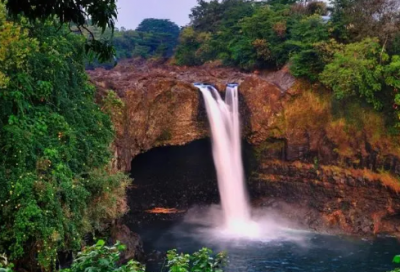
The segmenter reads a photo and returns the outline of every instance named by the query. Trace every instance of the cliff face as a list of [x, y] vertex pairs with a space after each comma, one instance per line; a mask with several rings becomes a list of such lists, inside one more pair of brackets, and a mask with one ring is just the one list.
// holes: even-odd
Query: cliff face
[[253, 145], [260, 165], [250, 184], [252, 193], [258, 200], [256, 205], [283, 207], [282, 203], [300, 205], [313, 215], [307, 225], [314, 228], [336, 228], [353, 233], [398, 232], [395, 225], [400, 209], [400, 199], [397, 194], [400, 188], [396, 175], [400, 173], [399, 159], [400, 155], [398, 139], [388, 134], [381, 116], [371, 110], [353, 103], [344, 104], [333, 102], [329, 94], [320, 87], [295, 81], [285, 69], [276, 73], [247, 74], [231, 69], [207, 66], [190, 68], [128, 61], [109, 71], [99, 69], [89, 74], [99, 90], [99, 101], [110, 90], [116, 92], [125, 103], [120, 118], [114, 118], [117, 135], [115, 143], [116, 167], [129, 172], [133, 156], [155, 147], [165, 145], [182, 145], [209, 135], [208, 124], [203, 101], [199, 91], [193, 86], [193, 82], [211, 83], [223, 92], [227, 83], [236, 82], [240, 84], [240, 105], [244, 138]]
[[[280, 101], [282, 93], [278, 86], [260, 77], [241, 73], [232, 69], [212, 68], [207, 67], [195, 68], [186, 68], [156, 65], [131, 61], [120, 65], [110, 71], [99, 69], [89, 72], [92, 80], [98, 88], [100, 96], [104, 96], [108, 90], [115, 91], [122, 99], [125, 105], [122, 113], [123, 117], [114, 122], [117, 132], [115, 146], [118, 169], [129, 171], [132, 158], [140, 153], [161, 145], [181, 145], [209, 135], [208, 124], [203, 101], [199, 91], [193, 86], [193, 82], [205, 82], [215, 85], [220, 91], [224, 91], [227, 83], [234, 82], [241, 82], [241, 109], [243, 118], [242, 122], [245, 136], [252, 142], [257, 142], [264, 138], [274, 121], [274, 116], [281, 112], [282, 106]], [[287, 85], [288, 79], [281, 80]]]
[[346, 233], [360, 235], [366, 235], [384, 233], [400, 235], [400, 202], [398, 185], [391, 184], [393, 178], [386, 174], [379, 174], [363, 169], [345, 169], [335, 166], [318, 166], [296, 162], [295, 163], [270, 160], [262, 163], [254, 177], [250, 178], [250, 186], [252, 198], [255, 206], [270, 210], [291, 221], [299, 224], [303, 227], [323, 232], [327, 231], [331, 233]]

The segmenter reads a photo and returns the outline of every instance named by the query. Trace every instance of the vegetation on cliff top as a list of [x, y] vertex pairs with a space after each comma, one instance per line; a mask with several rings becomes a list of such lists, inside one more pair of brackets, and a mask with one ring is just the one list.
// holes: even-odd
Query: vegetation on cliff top
[[293, 0], [259, 1], [236, 0], [210, 1], [199, 0], [191, 15], [191, 24], [182, 30], [174, 58], [175, 63], [179, 65], [199, 65], [212, 61], [219, 61], [226, 65], [239, 67], [246, 70], [269, 68], [279, 68], [289, 63], [292, 75], [308, 79], [312, 82], [321, 82], [334, 93], [338, 100], [354, 100], [365, 101], [378, 110], [384, 110], [385, 115], [391, 120], [398, 119], [395, 113], [400, 102], [400, 95], [396, 94], [400, 86], [400, 2], [395, 0], [380, 0], [372, 2], [367, 0], [332, 0], [328, 7], [326, 3], [316, 1], [306, 2]]

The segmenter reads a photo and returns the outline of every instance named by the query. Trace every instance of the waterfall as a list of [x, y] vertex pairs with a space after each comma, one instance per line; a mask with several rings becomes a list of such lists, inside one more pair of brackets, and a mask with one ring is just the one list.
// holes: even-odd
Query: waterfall
[[244, 175], [241, 151], [240, 122], [239, 119], [239, 109], [238, 86], [230, 83], [227, 87], [224, 101], [217, 90], [212, 86], [199, 84], [195, 84], [200, 90], [204, 98], [207, 113], [211, 129], [212, 139], [213, 158], [216, 169], [222, 208], [225, 216], [225, 223], [227, 229], [236, 233], [241, 233], [249, 231], [248, 227], [251, 223], [250, 216], [250, 211], [244, 181]]

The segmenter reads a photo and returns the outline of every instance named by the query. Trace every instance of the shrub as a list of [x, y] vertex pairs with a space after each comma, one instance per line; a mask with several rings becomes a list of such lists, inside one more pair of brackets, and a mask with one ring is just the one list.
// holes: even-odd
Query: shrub
[[59, 272], [128, 272], [145, 272], [145, 267], [138, 262], [131, 260], [126, 264], [121, 266], [117, 264], [119, 260], [121, 251], [125, 250], [125, 246], [118, 243], [110, 247], [106, 246], [104, 240], [99, 240], [95, 245], [88, 247], [84, 248], [83, 251], [79, 252], [77, 256], [74, 260], [71, 268], [62, 270]]
[[[358, 96], [363, 98], [367, 102], [373, 105], [375, 109], [381, 109], [387, 101], [382, 101], [381, 97], [385, 97], [383, 91], [388, 87], [396, 89], [400, 87], [400, 81], [396, 79], [398, 76], [399, 58], [396, 56], [390, 57], [385, 51], [376, 39], [367, 38], [360, 42], [346, 45], [340, 49], [338, 49], [334, 55], [332, 62], [325, 66], [325, 68], [320, 77], [321, 82], [333, 90], [335, 96], [339, 99], [344, 99], [353, 96]], [[389, 103], [394, 103], [394, 98], [391, 96]]]
[[12, 272], [13, 270], [14, 265], [13, 264], [8, 262], [8, 259], [6, 255], [5, 254], [1, 254], [3, 255], [0, 255], [0, 272]]
[[[70, 268], [59, 271], [62, 272], [87, 272], [91, 271], [100, 272], [145, 272], [145, 266], [136, 261], [130, 260], [126, 265], [118, 265], [121, 251], [125, 250], [125, 246], [117, 242], [114, 246], [108, 247], [103, 240], [99, 240], [95, 245], [86, 248], [78, 254]], [[226, 253], [219, 253], [214, 258], [212, 250], [204, 248], [190, 255], [182, 253], [179, 255], [175, 249], [167, 252], [167, 266], [168, 272], [221, 272], [225, 263], [226, 257]]]
[[167, 256], [167, 267], [169, 268], [168, 272], [222, 272], [225, 264], [226, 257], [226, 253], [222, 252], [213, 257], [213, 251], [207, 248], [203, 248], [196, 252], [191, 255], [182, 253], [178, 254], [176, 250], [172, 250], [168, 251]]

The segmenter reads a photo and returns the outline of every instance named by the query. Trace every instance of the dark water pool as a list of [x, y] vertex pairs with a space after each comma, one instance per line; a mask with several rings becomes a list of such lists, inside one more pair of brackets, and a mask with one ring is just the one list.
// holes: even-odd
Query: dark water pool
[[[164, 256], [167, 250], [176, 248], [180, 251], [191, 253], [203, 247], [208, 247], [216, 251], [227, 251], [229, 258], [229, 264], [226, 271], [237, 272], [285, 271], [330, 272], [370, 272], [375, 271], [384, 272], [395, 268], [391, 262], [393, 256], [400, 253], [400, 244], [396, 239], [385, 237], [373, 239], [363, 239], [344, 236], [334, 236], [276, 228], [270, 229], [256, 239], [233, 239], [224, 235], [224, 231], [214, 231], [216, 218], [221, 219], [221, 214], [197, 213], [188, 213], [192, 220], [182, 219], [182, 215], [171, 216], [147, 214], [144, 211], [157, 207], [177, 208], [179, 210], [185, 210], [196, 205], [204, 206], [219, 202], [217, 183], [212, 157], [210, 141], [206, 139], [194, 142], [186, 146], [172, 147], [164, 147], [152, 150], [137, 157], [132, 163], [132, 175], [135, 187], [128, 193], [130, 212], [125, 218], [125, 223], [134, 231], [140, 234], [144, 242], [145, 251], [154, 260], [147, 263], [148, 271], [155, 272], [161, 271], [163, 263], [160, 257]], [[251, 169], [251, 154], [244, 155], [248, 176]], [[266, 228], [270, 224], [260, 222], [260, 228]], [[252, 150], [244, 145], [244, 152]]]
[[[280, 234], [272, 232], [258, 239], [234, 239], [210, 232], [202, 226], [189, 222], [182, 221], [173, 223], [160, 222], [145, 226], [138, 230], [144, 241], [145, 250], [149, 255], [156, 253], [162, 257], [168, 249], [176, 248], [178, 251], [191, 253], [205, 246], [217, 251], [227, 251], [229, 258], [227, 271], [244, 272], [279, 271], [352, 272], [389, 271], [395, 267], [391, 262], [394, 255], [400, 253], [400, 244], [396, 239], [387, 237], [380, 237], [373, 239], [364, 239], [345, 236], [338, 236], [326, 235], [303, 231], [287, 230], [277, 230]], [[149, 271], [160, 271], [163, 265], [163, 260], [153, 261], [147, 263]]]

